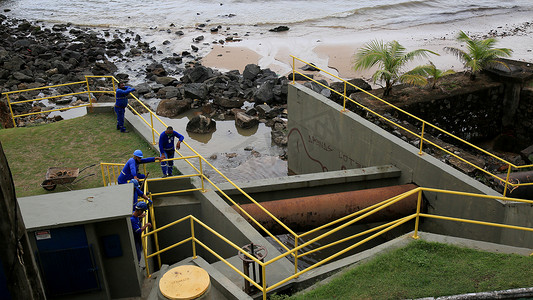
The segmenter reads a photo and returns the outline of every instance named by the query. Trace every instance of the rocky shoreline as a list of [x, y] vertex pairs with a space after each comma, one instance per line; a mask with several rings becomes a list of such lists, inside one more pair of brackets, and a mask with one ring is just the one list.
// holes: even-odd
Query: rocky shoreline
[[[71, 24], [57, 24], [48, 28], [26, 20], [15, 19], [0, 15], [0, 36], [3, 41], [0, 51], [0, 86], [1, 92], [36, 88], [85, 80], [85, 75], [113, 75], [119, 80], [127, 82], [130, 75], [118, 72], [117, 63], [122, 60], [131, 61], [137, 59], [150, 62], [145, 68], [130, 72], [144, 76], [145, 82], [134, 86], [136, 90], [135, 94], [141, 101], [154, 100], [159, 102], [156, 111], [159, 115], [172, 118], [190, 109], [199, 109], [202, 115], [194, 118], [187, 127], [188, 131], [199, 133], [214, 131], [216, 120], [235, 120], [236, 126], [249, 129], [261, 122], [272, 128], [272, 140], [276, 145], [285, 146], [287, 142], [286, 136], [287, 120], [286, 110], [288, 77], [278, 77], [273, 71], [254, 64], [247, 65], [242, 74], [237, 70], [224, 72], [202, 66], [199, 62], [201, 58], [195, 55], [198, 48], [209, 44], [196, 44], [202, 40], [193, 40], [190, 52], [175, 53], [158, 61], [154, 57], [161, 56], [162, 52], [147, 42], [143, 42], [141, 36], [129, 30], [108, 29], [102, 30], [78, 27]], [[15, 114], [34, 112], [59, 107], [80, 105], [89, 101], [86, 94], [50, 99], [48, 108], [44, 104], [28, 102], [12, 105]], [[69, 85], [46, 91], [33, 91], [10, 96], [12, 102], [59, 94], [76, 93], [76, 89]], [[48, 118], [46, 113], [17, 118], [18, 127], [30, 124], [59, 121], [61, 117]], [[0, 102], [0, 120], [3, 128], [13, 127], [5, 96]], [[96, 102], [115, 102], [112, 94], [94, 93]], [[104, 82], [94, 81], [97, 88], [103, 89]]]

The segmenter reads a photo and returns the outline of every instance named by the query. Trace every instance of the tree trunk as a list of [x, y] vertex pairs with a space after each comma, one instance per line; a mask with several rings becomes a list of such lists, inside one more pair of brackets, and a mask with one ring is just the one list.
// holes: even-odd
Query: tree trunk
[[0, 240], [3, 244], [0, 248], [0, 259], [2, 263], [7, 280], [7, 286], [11, 294], [12, 299], [45, 299], [44, 289], [32, 253], [29, 241], [16, 198], [14, 185], [10, 169], [1, 144], [0, 142], [0, 208]]

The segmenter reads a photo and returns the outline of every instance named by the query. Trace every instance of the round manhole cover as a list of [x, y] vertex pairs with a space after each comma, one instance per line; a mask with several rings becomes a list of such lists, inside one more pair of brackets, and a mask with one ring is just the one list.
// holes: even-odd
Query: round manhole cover
[[209, 275], [206, 271], [199, 267], [191, 265], [185, 265], [176, 267], [166, 272], [162, 277], [159, 283], [159, 288], [161, 292], [166, 298], [175, 300], [190, 299], [195, 299], [203, 295], [207, 290], [210, 284], [210, 279]]

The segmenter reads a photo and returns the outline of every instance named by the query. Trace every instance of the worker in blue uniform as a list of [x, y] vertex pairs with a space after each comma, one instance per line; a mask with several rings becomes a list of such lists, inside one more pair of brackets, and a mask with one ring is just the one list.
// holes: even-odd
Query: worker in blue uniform
[[137, 256], [139, 262], [141, 258], [142, 248], [142, 242], [141, 240], [142, 234], [147, 227], [151, 228], [152, 227], [151, 223], [147, 222], [143, 227], [141, 221], [146, 215], [145, 211], [146, 211], [148, 207], [146, 203], [142, 201], [140, 201], [135, 205], [135, 209], [132, 214], [130, 218], [135, 244]]
[[[170, 159], [174, 158], [175, 148], [180, 149], [181, 142], [184, 140], [184, 136], [177, 132], [173, 130], [173, 126], [169, 126], [165, 131], [161, 133], [159, 140], [159, 148], [161, 155], [162, 159]], [[174, 161], [170, 160], [168, 161], [161, 161], [161, 166], [163, 174], [163, 177], [172, 176]], [[178, 136], [178, 140], [174, 148], [174, 138]]]
[[144, 192], [140, 189], [140, 185], [138, 181], [136, 179], [132, 179], [131, 178], [130, 183], [132, 183], [134, 187], [133, 200], [133, 205], [135, 205], [138, 201], [139, 197], [141, 197], [149, 203], [150, 206], [152, 204], [152, 202], [149, 198], [148, 195], [144, 194]]
[[126, 184], [129, 180], [133, 179], [137, 180], [146, 178], [145, 174], [139, 173], [139, 165], [145, 163], [151, 162], [155, 162], [155, 160], [161, 161], [164, 158], [160, 157], [155, 157], [143, 158], [143, 154], [141, 150], [134, 150], [133, 157], [128, 160], [123, 168], [120, 173], [117, 180], [118, 184]]
[[128, 132], [124, 125], [124, 120], [125, 110], [128, 104], [128, 100], [127, 96], [132, 92], [136, 90], [130, 86], [126, 86], [122, 81], [118, 86], [116, 93], [116, 102], [114, 108], [115, 112], [117, 116], [117, 124], [116, 129], [124, 133]]

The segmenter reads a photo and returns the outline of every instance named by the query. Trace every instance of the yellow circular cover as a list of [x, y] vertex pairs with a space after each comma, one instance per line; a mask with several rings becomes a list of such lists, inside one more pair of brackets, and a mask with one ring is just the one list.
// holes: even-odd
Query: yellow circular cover
[[166, 272], [162, 277], [159, 283], [159, 288], [161, 292], [166, 298], [175, 300], [190, 299], [196, 299], [206, 292], [210, 284], [210, 279], [209, 275], [206, 271], [199, 267], [191, 265], [182, 265], [174, 268]]

